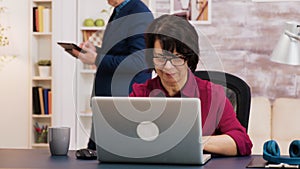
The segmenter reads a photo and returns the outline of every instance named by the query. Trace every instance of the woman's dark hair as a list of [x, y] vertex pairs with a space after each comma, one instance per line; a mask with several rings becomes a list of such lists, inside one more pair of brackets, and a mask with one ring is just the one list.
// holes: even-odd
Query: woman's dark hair
[[153, 21], [148, 27], [145, 34], [146, 48], [146, 61], [151, 70], [154, 68], [153, 61], [153, 55], [154, 41], [159, 40], [162, 47], [163, 51], [173, 53], [176, 49], [176, 52], [184, 56], [191, 71], [194, 72], [197, 66], [199, 60], [198, 53], [199, 55], [199, 50], [198, 35], [194, 27], [185, 19], [177, 16], [171, 15], [163, 15]]

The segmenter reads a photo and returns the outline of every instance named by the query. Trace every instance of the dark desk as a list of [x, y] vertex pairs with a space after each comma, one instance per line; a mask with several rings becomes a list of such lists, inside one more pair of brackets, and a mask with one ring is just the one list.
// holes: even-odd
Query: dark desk
[[209, 161], [203, 166], [164, 165], [151, 165], [142, 164], [144, 165], [134, 164], [110, 164], [106, 163], [101, 164], [96, 160], [89, 161], [83, 160], [77, 160], [74, 154], [76, 151], [69, 151], [68, 156], [51, 156], [48, 149], [32, 149], [34, 150], [26, 149], [0, 149], [0, 169], [8, 168], [13, 169], [11, 168], [26, 169], [30, 168], [39, 169], [51, 169], [55, 168], [68, 169], [175, 169], [179, 168], [182, 169], [241, 169], [246, 168], [247, 164], [254, 158], [260, 158], [259, 156], [237, 157], [222, 157], [214, 158]]

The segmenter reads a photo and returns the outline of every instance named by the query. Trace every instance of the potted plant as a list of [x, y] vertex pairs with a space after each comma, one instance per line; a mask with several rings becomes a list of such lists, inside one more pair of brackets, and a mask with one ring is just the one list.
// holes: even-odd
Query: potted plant
[[45, 59], [41, 60], [39, 60], [37, 64], [38, 64], [39, 76], [42, 77], [49, 77], [50, 75], [51, 60]]

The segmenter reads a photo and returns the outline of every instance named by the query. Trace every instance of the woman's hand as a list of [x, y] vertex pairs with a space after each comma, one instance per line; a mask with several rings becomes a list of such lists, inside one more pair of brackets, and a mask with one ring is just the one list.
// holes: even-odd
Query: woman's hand
[[202, 139], [204, 147], [204, 150], [211, 153], [223, 155], [228, 156], [233, 156], [237, 155], [237, 147], [235, 141], [228, 135], [222, 134], [224, 135], [207, 136], [203, 136]]

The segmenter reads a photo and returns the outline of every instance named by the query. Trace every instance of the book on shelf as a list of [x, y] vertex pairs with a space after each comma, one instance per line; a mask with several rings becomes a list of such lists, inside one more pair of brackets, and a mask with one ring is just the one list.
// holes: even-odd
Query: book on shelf
[[33, 101], [32, 99], [33, 106], [32, 104], [33, 110], [33, 114], [41, 114], [41, 108], [39, 98], [39, 90], [38, 92], [39, 87], [38, 86], [34, 86], [32, 89], [32, 97]]
[[41, 115], [45, 115], [52, 114], [52, 94], [51, 89], [47, 88], [44, 88], [40, 86], [36, 86], [32, 87], [32, 89], [33, 107], [33, 114]]
[[49, 115], [52, 114], [52, 92], [53, 91], [49, 90], [48, 95], [48, 111]]
[[38, 25], [36, 18], [37, 19], [36, 15], [37, 7], [33, 7], [32, 9], [34, 10], [32, 10], [33, 16], [33, 21], [32, 22], [33, 26], [32, 24], [33, 28], [33, 32], [38, 32], [37, 24]]
[[39, 19], [38, 15], [39, 17], [38, 11], [38, 7], [33, 7], [34, 11], [33, 12], [33, 17], [34, 19], [35, 17], [34, 22], [35, 20], [34, 25], [35, 23], [34, 27], [36, 31], [36, 32], [40, 32], [39, 27]]
[[43, 11], [43, 24], [44, 32], [51, 32], [51, 9], [49, 8], [44, 8]]
[[50, 89], [46, 88], [43, 88], [43, 95], [44, 107], [44, 111], [45, 115], [48, 115], [49, 113], [49, 103], [48, 105], [49, 102], [48, 97], [48, 93]]
[[38, 20], [39, 26], [38, 24], [39, 30], [39, 32], [44, 32], [44, 26], [43, 28], [44, 24], [43, 26], [44, 20], [43, 15], [43, 11], [45, 7], [40, 5], [38, 7]]
[[39, 99], [41, 107], [41, 115], [45, 115], [44, 103], [43, 96], [43, 88], [41, 87], [38, 88], [39, 94]]
[[51, 8], [46, 7], [41, 5], [39, 5], [32, 8], [33, 16], [33, 31], [36, 32], [51, 32], [51, 10], [52, 12]]

